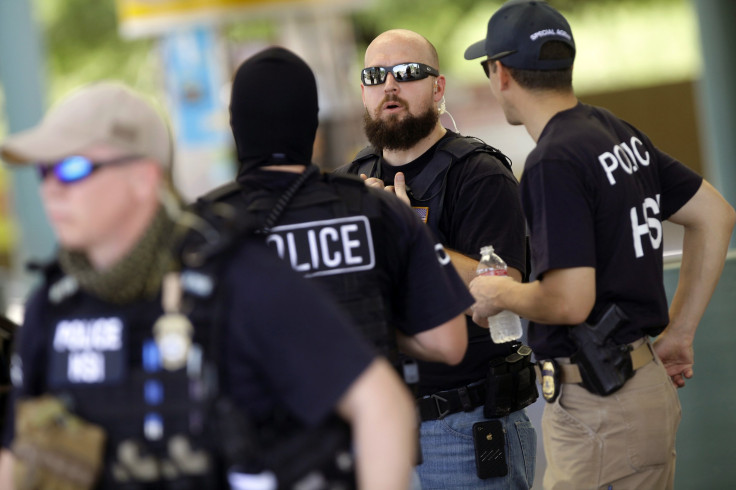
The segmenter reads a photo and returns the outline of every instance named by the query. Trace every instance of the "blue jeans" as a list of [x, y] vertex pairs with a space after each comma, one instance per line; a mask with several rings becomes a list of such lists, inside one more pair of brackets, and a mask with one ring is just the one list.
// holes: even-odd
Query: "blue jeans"
[[423, 490], [472, 489], [501, 489], [506, 490], [529, 489], [533, 483], [536, 453], [536, 432], [527, 415], [525, 410], [520, 410], [500, 419], [505, 435], [505, 447], [508, 472], [506, 476], [480, 480], [476, 473], [475, 457], [471, 426], [476, 422], [485, 420], [482, 406], [470, 412], [460, 412], [449, 415], [442, 420], [426, 421], [421, 424], [421, 442], [423, 463], [416, 467]]

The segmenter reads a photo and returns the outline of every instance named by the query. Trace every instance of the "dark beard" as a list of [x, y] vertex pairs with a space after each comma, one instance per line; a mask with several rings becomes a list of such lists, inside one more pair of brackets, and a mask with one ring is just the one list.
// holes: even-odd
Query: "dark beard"
[[411, 148], [424, 138], [428, 136], [437, 124], [439, 117], [438, 113], [431, 105], [426, 111], [418, 116], [408, 114], [403, 120], [399, 120], [398, 115], [391, 115], [387, 120], [373, 119], [366, 108], [364, 114], [364, 131], [371, 145], [377, 149], [400, 150], [406, 150]]

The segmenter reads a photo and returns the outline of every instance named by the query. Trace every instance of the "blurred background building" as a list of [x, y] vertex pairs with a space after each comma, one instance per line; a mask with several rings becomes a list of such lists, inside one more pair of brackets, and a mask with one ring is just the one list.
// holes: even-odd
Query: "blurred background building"
[[[408, 28], [423, 34], [436, 46], [447, 82], [446, 102], [460, 133], [480, 137], [510, 155], [517, 178], [522, 176], [524, 159], [534, 143], [523, 128], [509, 126], [491, 96], [479, 63], [462, 59], [465, 47], [485, 36], [487, 19], [503, 2], [489, 0], [0, 0], [0, 137], [33, 126], [56, 100], [80, 84], [105, 78], [118, 78], [152, 97], [169, 116], [176, 141], [175, 182], [188, 200], [232, 178], [236, 166], [227, 110], [231, 74], [244, 59], [268, 45], [282, 45], [301, 55], [316, 72], [320, 97], [320, 125], [314, 160], [326, 171], [348, 162], [364, 144], [359, 74], [366, 45], [379, 33], [392, 28]], [[735, 0], [550, 0], [570, 21], [578, 48], [574, 77], [575, 90], [582, 101], [605, 107], [644, 130], [658, 145], [706, 177], [736, 205], [736, 90], [736, 32], [732, 27], [736, 14]], [[736, 481], [728, 444], [736, 431], [735, 364], [729, 361], [736, 350], [736, 337], [729, 328], [736, 315], [736, 261], [730, 259], [696, 340], [696, 376], [681, 393], [684, 418], [678, 437], [677, 489], [731, 488]], [[55, 246], [38, 197], [36, 176], [31, 169], [12, 171], [0, 165], [0, 308], [19, 320], [24, 300], [35, 279], [23, 267], [28, 260], [49, 258]], [[670, 299], [677, 280], [682, 232], [677, 226], [665, 226], [666, 281]], [[540, 440], [536, 488], [540, 488], [544, 459]], [[543, 401], [531, 407], [537, 427]], [[444, 116], [445, 127], [456, 129], [448, 116]]]

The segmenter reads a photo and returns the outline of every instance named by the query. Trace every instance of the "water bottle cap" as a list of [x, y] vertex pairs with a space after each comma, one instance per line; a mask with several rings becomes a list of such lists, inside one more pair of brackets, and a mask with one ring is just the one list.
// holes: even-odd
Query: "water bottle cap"
[[481, 255], [490, 255], [494, 253], [494, 249], [492, 245], [486, 245], [488, 246], [483, 246], [480, 251], [481, 253]]

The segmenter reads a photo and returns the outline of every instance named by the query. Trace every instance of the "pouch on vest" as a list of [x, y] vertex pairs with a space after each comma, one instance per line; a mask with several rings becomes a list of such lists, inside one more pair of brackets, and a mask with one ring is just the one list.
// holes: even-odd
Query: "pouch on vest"
[[515, 352], [503, 358], [493, 359], [490, 363], [488, 374], [486, 380], [486, 399], [484, 407], [484, 417], [489, 418], [502, 417], [519, 410], [533, 403], [539, 397], [536, 385], [536, 374], [534, 370], [534, 366], [531, 362], [531, 348], [522, 344], [517, 344]]
[[104, 429], [88, 422], [70, 413], [59, 399], [49, 395], [18, 401], [16, 408], [16, 431], [12, 449], [16, 459], [14, 467], [14, 481], [16, 490], [30, 490], [51, 488], [61, 490], [84, 490], [93, 488], [101, 472], [106, 435]]

